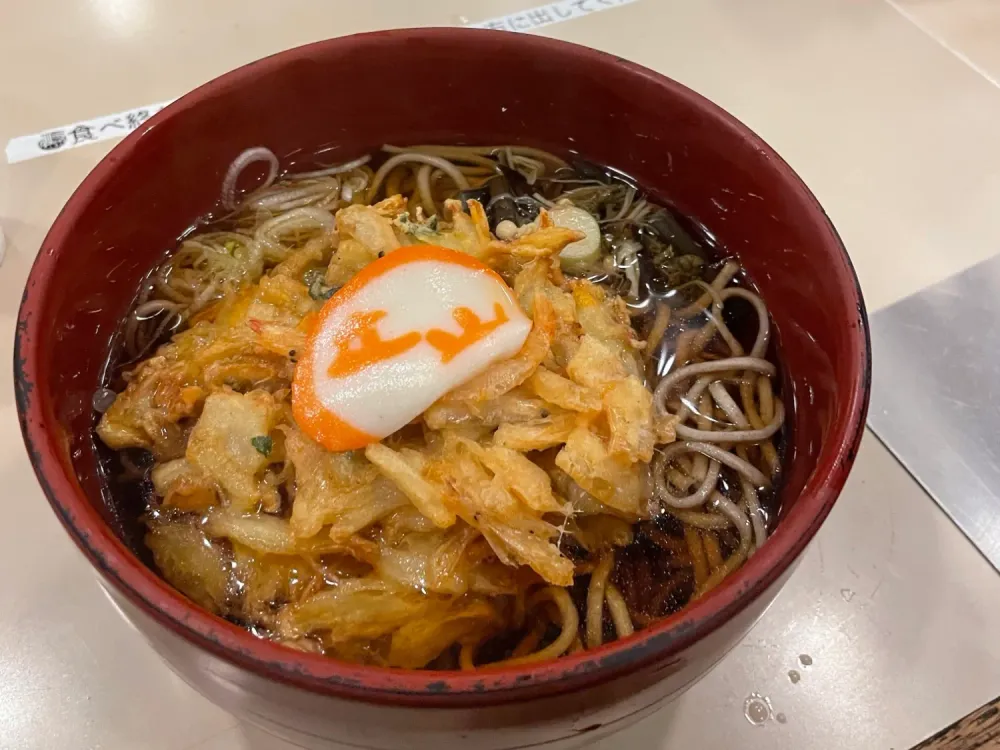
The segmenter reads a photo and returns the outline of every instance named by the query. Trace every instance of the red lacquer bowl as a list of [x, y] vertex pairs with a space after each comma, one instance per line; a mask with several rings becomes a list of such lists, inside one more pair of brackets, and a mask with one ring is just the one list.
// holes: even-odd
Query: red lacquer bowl
[[[585, 48], [534, 36], [457, 29], [421, 29], [365, 34], [304, 46], [245, 66], [195, 90], [152, 118], [103, 159], [73, 195], [45, 239], [29, 278], [19, 316], [15, 354], [16, 396], [24, 437], [36, 474], [55, 512], [124, 612], [179, 674], [214, 701], [256, 723], [308, 747], [325, 747], [332, 738], [354, 747], [430, 748], [462, 735], [476, 748], [553, 747], [596, 738], [632, 722], [703, 674], [745, 633], [773, 597], [830, 510], [848, 475], [863, 428], [869, 392], [869, 340], [863, 301], [848, 256], [821, 207], [788, 165], [740, 122], [682, 85], [635, 64]], [[324, 149], [327, 163], [355, 158], [384, 143], [523, 143], [581, 155], [625, 171], [710, 229], [722, 247], [739, 256], [769, 304], [780, 340], [794, 409], [791, 456], [783, 491], [783, 516], [769, 542], [717, 590], [680, 613], [617, 643], [534, 666], [437, 673], [360, 667], [276, 646], [200, 609], [161, 580], [142, 560], [135, 519], [139, 509], [113, 506], [103, 492], [93, 445], [91, 395], [100, 383], [109, 335], [125, 313], [141, 279], [186, 227], [216, 204], [224, 171], [240, 150], [264, 144], [285, 160]]]

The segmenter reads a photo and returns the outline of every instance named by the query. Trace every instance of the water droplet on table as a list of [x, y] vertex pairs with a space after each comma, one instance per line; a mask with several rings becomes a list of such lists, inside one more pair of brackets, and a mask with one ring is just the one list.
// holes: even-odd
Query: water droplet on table
[[776, 721], [780, 724], [784, 724], [787, 723], [787, 718], [784, 713], [777, 713], [775, 717]]
[[799, 661], [802, 666], [808, 667], [813, 665], [813, 660], [811, 656], [807, 654], [801, 654], [799, 657]]
[[770, 700], [766, 697], [756, 693], [752, 693], [747, 698], [744, 705], [744, 715], [750, 723], [756, 726], [760, 726], [767, 722], [772, 716], [772, 709]]
[[801, 677], [800, 673], [796, 670], [791, 670], [788, 672], [788, 676], [792, 684], [796, 684], [800, 681]]
[[855, 595], [854, 591], [848, 588], [841, 588], [840, 592], [845, 602], [849, 602], [853, 599]]

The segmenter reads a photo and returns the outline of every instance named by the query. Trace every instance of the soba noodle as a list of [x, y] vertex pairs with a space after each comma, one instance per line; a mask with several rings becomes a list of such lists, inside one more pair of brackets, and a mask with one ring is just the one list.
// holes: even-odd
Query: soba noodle
[[[246, 150], [232, 162], [221, 187], [222, 214], [202, 221], [145, 280], [122, 327], [113, 359], [119, 378], [94, 394], [93, 408], [104, 416], [98, 433], [119, 452], [121, 482], [143, 493], [153, 559], [167, 578], [201, 604], [285, 645], [364, 663], [471, 670], [487, 664], [520, 665], [550, 659], [632, 635], [718, 587], [764, 544], [775, 521], [785, 411], [767, 307], [735, 259], [726, 259], [685, 220], [621, 173], [526, 146], [386, 145], [380, 153], [284, 174], [278, 157], [263, 146]], [[469, 460], [493, 488], [521, 460], [514, 501], [543, 503], [518, 523], [548, 535], [575, 577], [574, 585], [556, 585], [489, 532], [463, 524], [444, 532], [366, 461], [343, 453], [337, 470], [364, 479], [352, 489], [365, 502], [323, 515], [306, 536], [291, 534], [307, 489], [300, 455], [314, 449], [296, 438], [291, 424], [255, 438], [254, 447], [270, 461], [263, 476], [271, 499], [238, 513], [219, 500], [229, 492], [184, 464], [185, 448], [209, 385], [188, 386], [170, 419], [148, 440], [115, 428], [124, 399], [166, 350], [218, 324], [217, 315], [266, 282], [308, 290], [297, 316], [317, 308], [362, 265], [349, 265], [340, 211], [371, 206], [384, 213], [382, 224], [408, 243], [457, 243], [482, 214], [484, 239], [506, 249], [550, 225], [560, 209], [582, 210], [590, 232], [578, 236], [598, 251], [547, 270], [561, 318], [543, 363], [548, 372], [486, 402], [442, 401], [423, 415], [425, 454], [397, 443], [420, 479], [458, 488], [465, 479], [434, 466], [427, 457], [446, 443], [456, 460]], [[566, 364], [586, 336], [606, 336], [640, 388], [623, 405], [647, 399], [656, 448], [621, 476], [640, 492], [640, 511], [617, 510], [598, 484], [584, 486], [556, 456], [576, 418], [604, 450], [612, 416], [606, 394], [573, 377]], [[257, 344], [207, 366], [203, 380], [230, 394], [262, 389], [278, 400], [287, 399], [296, 346], [268, 342], [263, 327], [274, 321], [252, 319]], [[545, 259], [499, 259], [497, 268], [518, 292]], [[361, 618], [349, 637], [336, 635], [348, 616]]]

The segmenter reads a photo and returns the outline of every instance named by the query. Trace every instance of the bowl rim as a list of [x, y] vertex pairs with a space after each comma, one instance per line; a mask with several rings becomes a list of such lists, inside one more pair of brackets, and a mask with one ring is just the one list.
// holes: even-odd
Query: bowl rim
[[[383, 704], [435, 707], [490, 705], [575, 691], [669, 659], [737, 615], [789, 569], [822, 524], [842, 489], [863, 435], [870, 391], [871, 357], [868, 321], [856, 273], [841, 240], [822, 207], [791, 167], [743, 123], [701, 95], [664, 75], [616, 56], [567, 42], [532, 35], [463, 28], [421, 28], [371, 32], [325, 40], [279, 52], [214, 78], [178, 99], [138, 127], [99, 162], [70, 197], [44, 239], [27, 280], [18, 315], [14, 351], [15, 398], [23, 437], [37, 479], [53, 510], [77, 546], [117, 592], [163, 626], [199, 648], [258, 675], [317, 693]], [[807, 207], [811, 233], [840, 259], [832, 281], [855, 302], [858, 318], [852, 328], [858, 366], [842, 410], [834, 418], [829, 437], [806, 488], [763, 548], [709, 595], [647, 629], [595, 649], [521, 667], [485, 667], [472, 672], [411, 670], [358, 665], [299, 651], [257, 638], [242, 628], [198, 607], [160, 578], [126, 548], [87, 499], [71, 468], [62, 461], [51, 418], [33, 392], [41, 356], [35, 331], [46, 324], [36, 312], [44, 307], [48, 285], [77, 221], [94, 195], [113, 179], [120, 164], [126, 162], [142, 137], [166, 120], [177, 117], [219, 91], [249, 84], [258, 74], [325, 51], [371, 43], [390, 43], [416, 35], [429, 42], [503, 36], [506, 44], [538, 54], [567, 56], [617, 68], [672, 90], [674, 95], [730, 132], [730, 137], [763, 153], [786, 185]]]

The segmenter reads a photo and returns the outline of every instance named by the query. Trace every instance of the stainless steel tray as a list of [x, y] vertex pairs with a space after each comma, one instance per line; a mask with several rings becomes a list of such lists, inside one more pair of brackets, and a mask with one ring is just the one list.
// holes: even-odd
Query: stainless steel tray
[[995, 567], [1000, 571], [1000, 255], [982, 263], [874, 314], [871, 320], [873, 352], [873, 386], [869, 424], [880, 439]]

